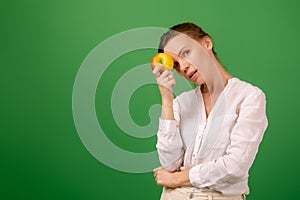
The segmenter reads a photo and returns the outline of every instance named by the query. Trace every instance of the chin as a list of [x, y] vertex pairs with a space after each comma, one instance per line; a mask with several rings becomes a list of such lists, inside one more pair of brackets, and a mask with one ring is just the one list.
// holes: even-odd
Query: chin
[[193, 82], [194, 84], [201, 85], [205, 83], [204, 81], [200, 80], [195, 80], [197, 81]]

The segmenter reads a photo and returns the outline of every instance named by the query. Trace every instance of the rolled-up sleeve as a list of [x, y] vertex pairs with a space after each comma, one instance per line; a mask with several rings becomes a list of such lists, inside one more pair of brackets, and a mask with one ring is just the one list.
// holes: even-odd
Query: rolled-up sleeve
[[177, 169], [182, 165], [184, 152], [182, 146], [183, 145], [179, 130], [180, 120], [180, 108], [178, 103], [175, 98], [173, 103], [173, 107], [174, 115], [175, 120], [167, 120], [159, 119], [159, 129], [157, 135], [157, 142], [156, 146], [158, 153], [161, 165], [167, 170], [169, 171], [173, 171]]
[[256, 92], [244, 101], [241, 105], [239, 111], [239, 115], [235, 124], [234, 125], [230, 134], [230, 143], [227, 148], [225, 154], [217, 159], [212, 161], [202, 163], [195, 166], [190, 170], [189, 176], [191, 184], [196, 187], [201, 188], [209, 187], [218, 191], [222, 191], [222, 187], [229, 185], [237, 184], [242, 181], [248, 178], [248, 172], [254, 160], [268, 123], [266, 115], [266, 100], [263, 92]]

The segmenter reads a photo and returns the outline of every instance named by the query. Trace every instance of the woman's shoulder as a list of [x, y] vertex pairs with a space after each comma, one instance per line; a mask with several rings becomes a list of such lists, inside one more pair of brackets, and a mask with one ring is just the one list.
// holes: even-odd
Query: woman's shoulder
[[264, 94], [264, 93], [261, 88], [253, 84], [242, 80], [236, 77], [229, 79], [229, 83], [231, 87], [231, 90], [243, 93], [251, 94], [255, 94], [260, 93]]
[[252, 85], [254, 84], [242, 80], [236, 77], [232, 78], [231, 78], [228, 83], [229, 87], [228, 89], [230, 94], [237, 97], [238, 96], [247, 98], [246, 97], [256, 96], [255, 95], [265, 96], [265, 94], [262, 89], [255, 85]]

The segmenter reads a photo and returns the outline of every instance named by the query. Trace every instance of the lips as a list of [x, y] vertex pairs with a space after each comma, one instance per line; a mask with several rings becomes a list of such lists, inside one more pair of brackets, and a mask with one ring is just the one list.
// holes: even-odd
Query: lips
[[196, 70], [188, 74], [188, 77], [190, 80], [194, 78], [194, 76], [198, 70]]

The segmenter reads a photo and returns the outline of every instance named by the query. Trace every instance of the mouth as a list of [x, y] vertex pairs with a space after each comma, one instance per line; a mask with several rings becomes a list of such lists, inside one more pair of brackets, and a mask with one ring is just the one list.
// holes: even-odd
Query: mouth
[[188, 75], [188, 77], [191, 81], [192, 80], [194, 79], [196, 74], [198, 70], [196, 70], [192, 72]]

